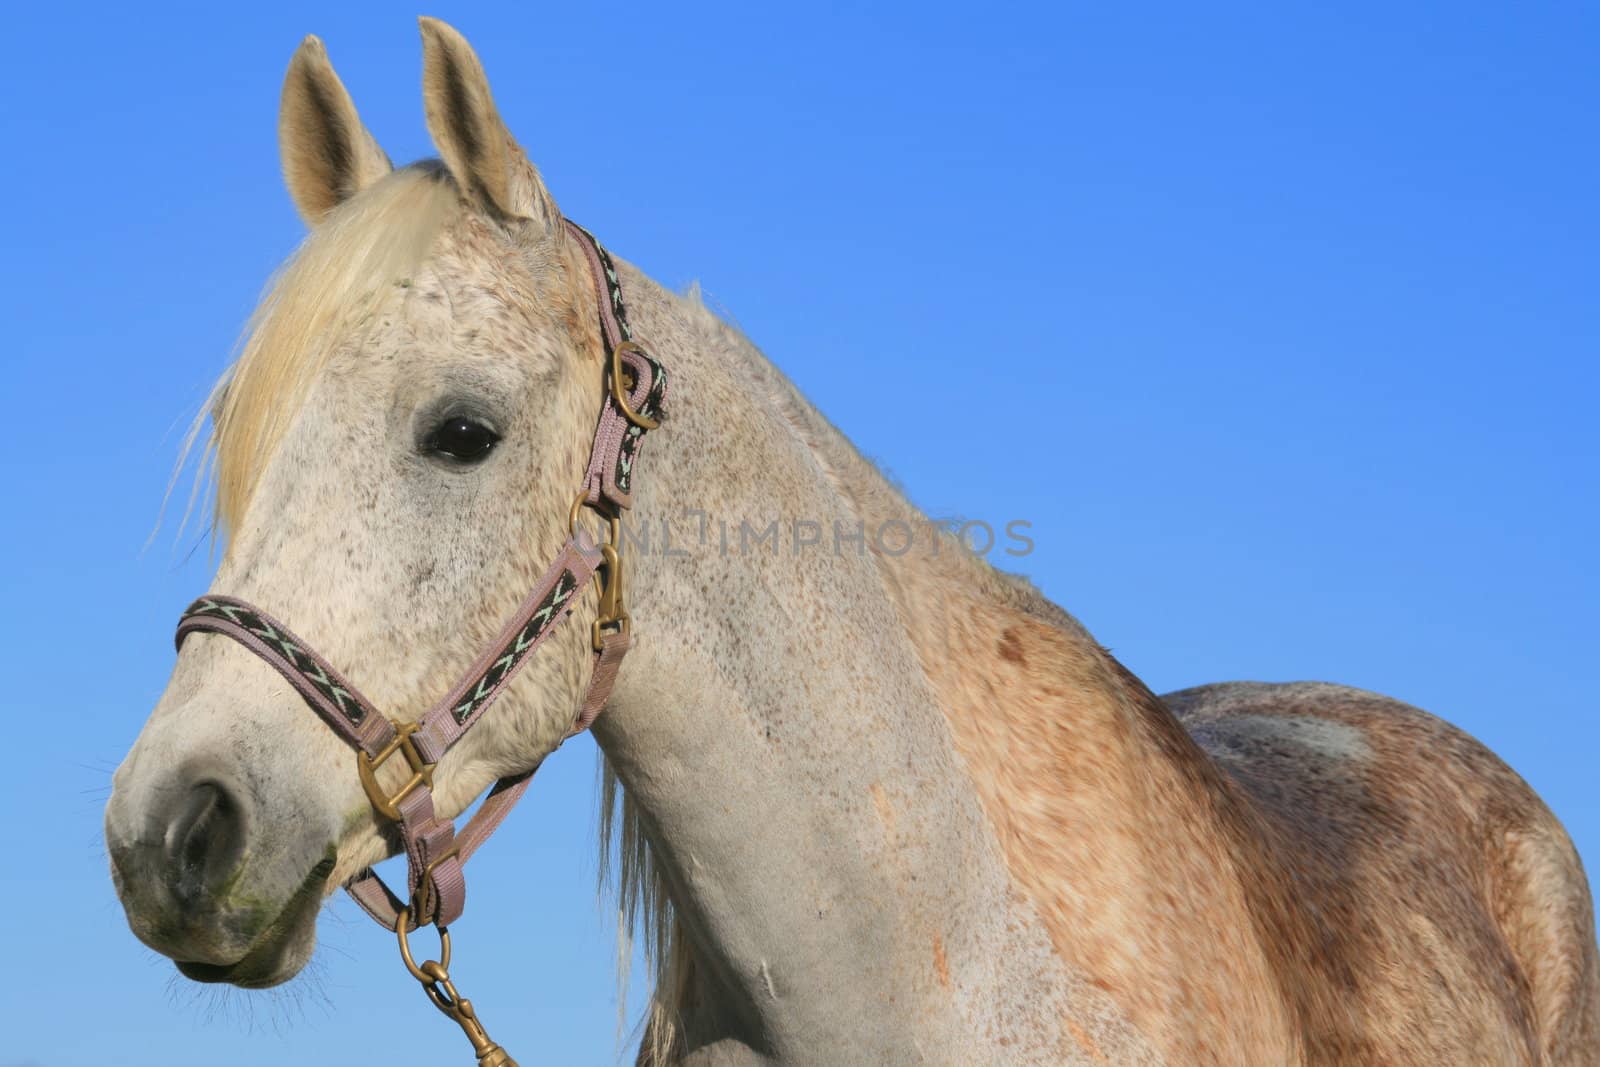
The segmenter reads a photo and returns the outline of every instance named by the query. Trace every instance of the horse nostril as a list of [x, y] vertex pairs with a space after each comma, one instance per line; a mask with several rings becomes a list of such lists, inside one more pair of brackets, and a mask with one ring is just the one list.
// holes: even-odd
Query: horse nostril
[[233, 871], [243, 851], [243, 827], [238, 803], [226, 788], [215, 782], [204, 782], [193, 786], [184, 798], [170, 823], [164, 841], [168, 886], [182, 907], [193, 908], [218, 889]]

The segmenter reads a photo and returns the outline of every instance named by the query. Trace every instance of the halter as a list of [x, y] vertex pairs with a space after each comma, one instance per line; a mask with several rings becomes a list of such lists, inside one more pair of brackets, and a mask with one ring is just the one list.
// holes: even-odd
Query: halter
[[[566, 219], [563, 224], [585, 254], [596, 286], [606, 363], [606, 387], [586, 475], [569, 511], [569, 536], [558, 555], [497, 636], [446, 695], [412, 723], [387, 718], [309, 645], [268, 614], [238, 598], [208, 595], [194, 602], [183, 614], [175, 634], [178, 648], [190, 633], [207, 632], [230, 637], [277, 669], [316, 714], [356, 752], [356, 770], [377, 815], [397, 826], [408, 864], [408, 897], [405, 903], [368, 867], [344, 887], [369, 916], [397, 934], [403, 962], [436, 1006], [464, 1028], [481, 1067], [516, 1067], [515, 1061], [487, 1036], [469, 1001], [459, 996], [447, 972], [452, 951], [447, 926], [461, 916], [465, 901], [464, 866], [524, 794], [537, 767], [498, 780], [462, 830], [435, 813], [431, 778], [439, 760], [481, 716], [532, 653], [573, 612], [585, 583], [593, 578], [599, 591], [599, 613], [590, 633], [595, 667], [567, 738], [587, 729], [604, 707], [631, 639], [630, 619], [624, 605], [619, 515], [631, 505], [635, 463], [644, 433], [659, 424], [668, 380], [662, 365], [633, 340], [614, 263], [598, 241], [582, 227]], [[415, 963], [407, 936], [430, 922], [439, 930], [440, 960]], [[599, 542], [580, 531], [579, 517], [585, 507], [602, 517], [609, 539]], [[398, 756], [405, 766], [406, 780], [392, 792], [379, 783], [379, 770]]]

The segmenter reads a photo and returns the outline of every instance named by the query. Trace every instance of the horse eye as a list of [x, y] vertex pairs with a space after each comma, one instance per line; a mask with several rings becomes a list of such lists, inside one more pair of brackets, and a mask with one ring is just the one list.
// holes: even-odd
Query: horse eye
[[463, 462], [476, 462], [485, 458], [500, 438], [491, 429], [479, 422], [467, 417], [458, 416], [447, 419], [434, 429], [427, 439], [427, 451]]

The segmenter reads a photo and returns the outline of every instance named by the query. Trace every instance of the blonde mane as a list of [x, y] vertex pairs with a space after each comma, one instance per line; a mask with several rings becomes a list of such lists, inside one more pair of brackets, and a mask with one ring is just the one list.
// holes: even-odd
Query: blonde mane
[[237, 527], [260, 475], [313, 382], [349, 331], [363, 327], [392, 286], [404, 283], [422, 261], [436, 236], [460, 211], [460, 197], [447, 171], [437, 161], [427, 161], [396, 171], [336, 208], [314, 229], [273, 278], [245, 330], [238, 357], [218, 381], [189, 438], [192, 443], [208, 414], [213, 425], [198, 476], [202, 485], [212, 477], [215, 529], [222, 534]]
[[618, 1023], [620, 1032], [626, 1021], [626, 1000], [634, 946], [641, 950], [652, 986], [643, 1018], [637, 1067], [669, 1064], [679, 1055], [682, 1019], [692, 1006], [686, 1001], [694, 962], [671, 903], [664, 878], [652, 854], [637, 806], [622, 786], [605, 755], [601, 752], [600, 826], [599, 831], [599, 887], [602, 895], [614, 894], [616, 910]]

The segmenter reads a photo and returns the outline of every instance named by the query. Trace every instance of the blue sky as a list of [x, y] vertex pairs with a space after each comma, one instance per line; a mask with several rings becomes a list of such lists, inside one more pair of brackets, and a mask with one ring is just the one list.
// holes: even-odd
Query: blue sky
[[[480, 50], [502, 109], [568, 214], [669, 286], [695, 281], [931, 513], [1032, 521], [1037, 550], [1018, 564], [1159, 691], [1220, 679], [1329, 679], [1383, 691], [1434, 711], [1481, 737], [1540, 790], [1592, 864], [1600, 864], [1594, 699], [1600, 529], [1596, 282], [1600, 20], [1575, 5], [1259, 5], [884, 6], [871, 11], [448, 3], [425, 12], [451, 20]], [[397, 1004], [409, 1019], [431, 1012], [395, 962], [392, 943], [340, 904], [325, 918], [314, 980], [268, 995], [197, 993], [127, 932], [106, 873], [98, 825], [111, 774], [165, 683], [177, 611], [209, 581], [207, 548], [171, 524], [144, 550], [184, 425], [220, 368], [267, 275], [303, 234], [279, 180], [274, 121], [281, 73], [302, 34], [321, 34], [369, 126], [397, 161], [431, 154], [421, 118], [415, 10], [280, 2], [179, 8], [39, 5], [7, 18], [4, 198], [11, 205], [0, 289], [10, 339], [1, 379], [12, 447], [0, 548], [8, 564], [1, 638], [9, 738], [3, 801], [12, 823], [3, 947], [16, 979], [0, 999], [0, 1067], [195, 1067], [368, 1062], [367, 1049], [418, 1062], [463, 1061], [465, 1048], [447, 1022], [386, 1030]], [[593, 898], [593, 746], [584, 739], [551, 760], [514, 822], [475, 864], [473, 912], [459, 927], [457, 976], [497, 1036], [526, 1063], [611, 1064], [616, 1056], [611, 927]]]

